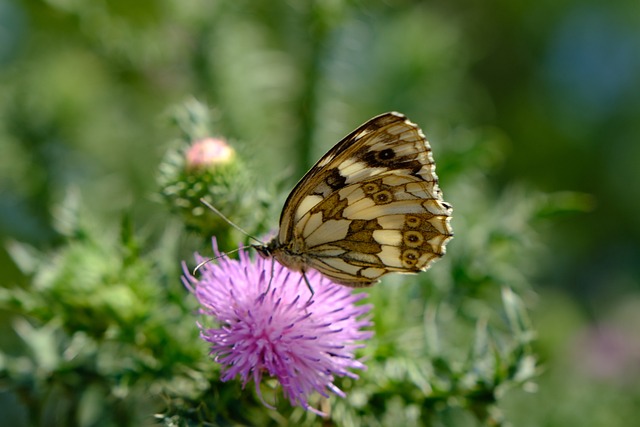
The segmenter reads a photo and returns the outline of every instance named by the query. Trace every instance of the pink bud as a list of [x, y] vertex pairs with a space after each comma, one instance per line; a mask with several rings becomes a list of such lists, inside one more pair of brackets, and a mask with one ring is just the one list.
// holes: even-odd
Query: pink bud
[[229, 163], [233, 158], [235, 154], [234, 150], [229, 146], [225, 140], [217, 138], [204, 138], [194, 142], [186, 153], [186, 170], [194, 170], [205, 169], [214, 166]]

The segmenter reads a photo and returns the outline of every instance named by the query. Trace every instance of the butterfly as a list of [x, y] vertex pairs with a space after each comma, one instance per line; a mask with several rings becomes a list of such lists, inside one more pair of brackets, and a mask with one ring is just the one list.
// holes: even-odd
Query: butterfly
[[439, 187], [430, 145], [419, 127], [398, 112], [390, 112], [372, 118], [345, 137], [322, 157], [297, 184], [287, 198], [281, 214], [279, 233], [266, 244], [252, 245], [261, 256], [273, 259], [292, 270], [304, 273], [312, 268], [336, 283], [352, 287], [371, 286], [387, 273], [416, 273], [426, 270], [432, 262], [445, 254], [445, 245], [454, 236], [450, 223], [453, 208], [444, 201]]

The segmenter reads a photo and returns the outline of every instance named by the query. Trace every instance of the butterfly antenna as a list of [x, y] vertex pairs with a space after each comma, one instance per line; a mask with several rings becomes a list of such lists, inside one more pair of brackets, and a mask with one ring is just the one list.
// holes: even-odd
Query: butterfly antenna
[[215, 213], [221, 218], [228, 224], [246, 236], [262, 245], [266, 244], [259, 239], [253, 236], [227, 218], [225, 215], [212, 205], [203, 198], [201, 198], [200, 201], [211, 210]]
[[217, 256], [212, 258], [208, 258], [198, 264], [194, 269], [192, 273], [193, 276], [195, 276], [200, 268], [208, 263], [213, 261], [224, 257], [229, 255], [230, 254], [237, 252], [243, 249], [247, 248], [243, 246], [235, 249], [228, 252], [221, 253], [221, 254]]

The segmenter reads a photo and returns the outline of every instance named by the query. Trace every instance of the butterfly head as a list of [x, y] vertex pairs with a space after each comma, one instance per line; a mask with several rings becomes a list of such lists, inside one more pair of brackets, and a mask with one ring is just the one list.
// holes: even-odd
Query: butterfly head
[[272, 239], [267, 243], [263, 243], [251, 245], [251, 248], [255, 249], [260, 256], [264, 258], [272, 258], [277, 247], [276, 239]]

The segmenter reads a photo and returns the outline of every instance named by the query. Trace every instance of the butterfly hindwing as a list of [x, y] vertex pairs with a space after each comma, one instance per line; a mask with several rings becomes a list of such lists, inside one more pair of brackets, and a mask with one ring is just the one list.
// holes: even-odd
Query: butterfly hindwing
[[430, 262], [444, 255], [444, 245], [451, 236], [448, 220], [451, 210], [433, 197], [433, 183], [422, 181], [411, 175], [400, 175], [390, 173], [358, 183], [355, 183], [335, 192], [315, 206], [296, 222], [294, 233], [305, 241], [308, 265], [339, 282], [361, 283], [366, 284], [389, 272], [416, 272], [426, 269]]

